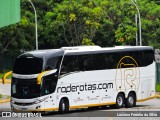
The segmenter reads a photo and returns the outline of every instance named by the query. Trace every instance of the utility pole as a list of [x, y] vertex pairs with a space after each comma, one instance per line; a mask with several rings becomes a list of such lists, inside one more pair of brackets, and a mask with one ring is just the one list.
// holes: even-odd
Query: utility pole
[[138, 14], [138, 16], [139, 20], [138, 18], [139, 24], [139, 38], [140, 46], [142, 46], [142, 41], [141, 28], [141, 17], [139, 9], [136, 3], [132, 0], [131, 0], [135, 7], [136, 7]]
[[[136, 22], [138, 22], [137, 19], [137, 14], [135, 14], [135, 19], [136, 29], [138, 27], [138, 23]], [[138, 46], [138, 36], [137, 31], [139, 30], [136, 30], [136, 46]], [[138, 0], [135, 0], [135, 4], [137, 1]]]
[[37, 23], [37, 15], [36, 10], [31, 0], [28, 1], [31, 3], [31, 4], [34, 10], [35, 18], [35, 28], [36, 40], [36, 50], [38, 50], [38, 36]]

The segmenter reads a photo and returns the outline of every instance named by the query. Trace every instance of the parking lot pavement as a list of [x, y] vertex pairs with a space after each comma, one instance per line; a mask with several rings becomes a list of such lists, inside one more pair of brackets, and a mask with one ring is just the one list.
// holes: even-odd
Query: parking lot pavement
[[4, 84], [0, 83], [0, 94], [5, 95], [9, 95], [10, 97], [11, 93], [10, 94], [11, 91], [11, 84]]

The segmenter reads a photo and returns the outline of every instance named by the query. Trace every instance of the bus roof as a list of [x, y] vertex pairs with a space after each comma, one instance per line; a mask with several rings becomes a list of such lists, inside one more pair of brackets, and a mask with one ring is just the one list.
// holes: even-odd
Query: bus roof
[[65, 54], [69, 54], [67, 55], [72, 54], [81, 54], [96, 53], [101, 53], [105, 52], [103, 53], [111, 52], [126, 51], [134, 51], [149, 50], [153, 50], [153, 48], [149, 46], [117, 46], [113, 47], [106, 47], [100, 48], [102, 47], [98, 48], [97, 47], [95, 48], [90, 49], [88, 48], [84, 49], [80, 48], [76, 50], [75, 48], [74, 50], [74, 46], [72, 50], [71, 49], [69, 50], [65, 50]]
[[38, 50], [27, 52], [19, 56], [20, 58], [23, 57], [31, 57], [44, 58], [48, 58], [46, 59], [53, 57], [59, 56], [63, 56], [64, 52], [64, 50], [56, 49], [49, 49], [45, 50]]
[[99, 53], [104, 52], [104, 53], [108, 52], [129, 51], [134, 51], [149, 50], [153, 50], [153, 48], [149, 46], [121, 46], [109, 47], [105, 47], [101, 48], [100, 46], [77, 46], [73, 47], [63, 47], [59, 49], [52, 49], [42, 50], [38, 50], [27, 52], [19, 56], [20, 57], [33, 57], [44, 58], [42, 57], [49, 58], [59, 56], [63, 56], [64, 54], [69, 55], [87, 54], [90, 53]]

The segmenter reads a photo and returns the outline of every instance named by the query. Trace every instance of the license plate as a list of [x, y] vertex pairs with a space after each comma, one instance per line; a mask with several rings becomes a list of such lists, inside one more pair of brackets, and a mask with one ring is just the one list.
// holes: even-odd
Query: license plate
[[21, 108], [22, 112], [23, 111], [27, 110], [27, 108]]

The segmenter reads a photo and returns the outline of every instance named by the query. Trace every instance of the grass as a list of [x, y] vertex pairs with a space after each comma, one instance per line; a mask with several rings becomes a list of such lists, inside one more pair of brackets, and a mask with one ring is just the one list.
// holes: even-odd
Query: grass
[[6, 99], [10, 99], [10, 96], [8, 95], [4, 95], [0, 94], [0, 100], [1, 98]]
[[160, 83], [156, 83], [156, 92], [160, 92]]
[[0, 80], [4, 75], [4, 73], [0, 73]]
[[2, 98], [2, 95], [0, 93], [0, 98]]

